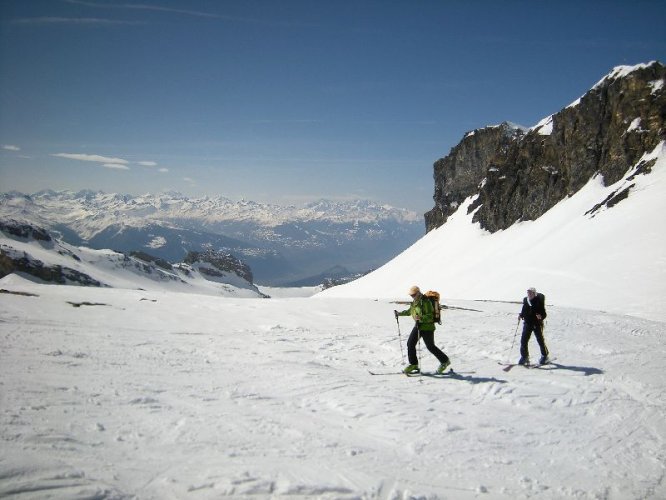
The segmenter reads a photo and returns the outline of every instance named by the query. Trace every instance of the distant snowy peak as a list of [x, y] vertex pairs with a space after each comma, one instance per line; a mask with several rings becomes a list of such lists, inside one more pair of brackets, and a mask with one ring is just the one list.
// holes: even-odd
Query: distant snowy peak
[[316, 220], [340, 223], [369, 222], [392, 220], [399, 222], [421, 222], [421, 216], [415, 212], [363, 200], [343, 201], [320, 200], [300, 207], [260, 203], [246, 200], [234, 201], [221, 196], [215, 197], [188, 198], [178, 193], [145, 194], [140, 196], [88, 191], [73, 192], [48, 190], [29, 195], [14, 192], [1, 195], [0, 200], [4, 216], [9, 209], [15, 215], [22, 211], [53, 213], [61, 223], [75, 219], [94, 218], [98, 220], [107, 217], [134, 219], [172, 220], [197, 219], [207, 223], [234, 221], [249, 221], [271, 227], [290, 222], [299, 222]]
[[404, 222], [421, 222], [421, 216], [412, 211], [366, 200], [358, 200], [342, 201], [338, 202], [329, 200], [321, 200], [307, 204], [303, 210], [299, 212], [305, 220], [313, 218], [344, 222], [357, 221], [371, 222], [381, 220], [394, 220]]

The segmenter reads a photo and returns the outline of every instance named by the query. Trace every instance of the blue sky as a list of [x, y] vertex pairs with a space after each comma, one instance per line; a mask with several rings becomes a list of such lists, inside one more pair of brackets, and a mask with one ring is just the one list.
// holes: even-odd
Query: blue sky
[[131, 194], [177, 190], [189, 196], [215, 195], [293, 205], [324, 197], [370, 199], [423, 212], [433, 206], [432, 164], [451, 150], [469, 130], [508, 120], [529, 127], [578, 98], [614, 67], [666, 59], [666, 2], [659, 0], [607, 1], [570, 1], [270, 0], [139, 0], [0, 0], [0, 191], [34, 192], [43, 189], [90, 189]]

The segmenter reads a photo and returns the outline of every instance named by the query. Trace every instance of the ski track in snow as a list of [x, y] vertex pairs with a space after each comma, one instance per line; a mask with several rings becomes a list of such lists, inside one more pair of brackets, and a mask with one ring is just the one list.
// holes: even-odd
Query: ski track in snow
[[[435, 340], [449, 355], [459, 375], [448, 379], [368, 376], [368, 369], [393, 372], [402, 366], [397, 326], [392, 312], [396, 304], [358, 299], [234, 299], [185, 294], [13, 283], [2, 288], [33, 293], [39, 297], [4, 294], [0, 297], [0, 498], [274, 498], [375, 499], [666, 498], [665, 467], [664, 323], [574, 309], [550, 308], [545, 334], [556, 363], [540, 368], [503, 371], [497, 362], [518, 359], [519, 330], [511, 352], [519, 305], [487, 302], [458, 302], [476, 311], [446, 310]], [[435, 369], [437, 361], [422, 347], [423, 370]], [[403, 349], [411, 324], [401, 318]], [[74, 307], [67, 302], [106, 304]], [[532, 339], [531, 355], [538, 356], [537, 343]]]

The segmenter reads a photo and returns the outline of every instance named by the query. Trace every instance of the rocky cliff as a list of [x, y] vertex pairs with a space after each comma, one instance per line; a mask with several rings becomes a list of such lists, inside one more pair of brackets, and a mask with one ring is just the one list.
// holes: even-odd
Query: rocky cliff
[[189, 252], [183, 263], [193, 266], [199, 266], [199, 271], [206, 276], [222, 277], [226, 274], [236, 275], [245, 280], [249, 283], [253, 283], [254, 278], [250, 267], [240, 259], [227, 252], [217, 251], [209, 249], [203, 252]]
[[[427, 231], [440, 227], [468, 196], [479, 195], [470, 209], [478, 209], [473, 219], [492, 232], [505, 229], [520, 220], [535, 220], [561, 200], [582, 188], [594, 176], [600, 173], [606, 186], [615, 183], [647, 153], [652, 152], [666, 137], [666, 97], [664, 90], [666, 67], [658, 61], [631, 67], [618, 66], [582, 97], [559, 112], [546, 118], [528, 130], [507, 123], [470, 132], [448, 155], [434, 164], [435, 207], [425, 214]], [[638, 170], [644, 174], [650, 172], [651, 162], [645, 162]], [[628, 195], [627, 191], [608, 201], [616, 203]]]

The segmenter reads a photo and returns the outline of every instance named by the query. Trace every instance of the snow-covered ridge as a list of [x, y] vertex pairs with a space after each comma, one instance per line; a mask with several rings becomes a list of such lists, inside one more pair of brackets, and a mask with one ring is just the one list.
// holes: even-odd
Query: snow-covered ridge
[[263, 296], [251, 281], [251, 274], [235, 271], [226, 271], [220, 266], [215, 266], [205, 259], [198, 259], [195, 254], [187, 263], [170, 264], [141, 254], [129, 255], [109, 250], [98, 250], [70, 245], [55, 238], [42, 229], [15, 221], [3, 221], [0, 225], [0, 256], [2, 260], [1, 276], [10, 273], [18, 273], [33, 280], [57, 284], [149, 290], [166, 290], [242, 298]]
[[607, 81], [618, 79], [626, 77], [632, 73], [639, 70], [648, 68], [658, 62], [656, 61], [651, 61], [651, 62], [634, 65], [633, 66], [627, 65], [622, 65], [614, 67], [612, 71], [604, 77], [592, 87], [593, 89], [597, 88], [602, 85]]
[[[595, 84], [590, 90], [598, 89], [606, 83], [618, 79], [624, 78], [639, 70], [648, 68], [657, 63], [657, 61], [653, 61], [634, 65], [623, 65], [617, 66]], [[537, 130], [540, 135], [550, 135], [552, 132], [552, 114], [542, 120], [529, 130]], [[650, 82], [653, 95], [663, 89], [664, 84], [664, 80], [657, 80]], [[580, 97], [575, 100], [565, 107], [565, 109], [577, 107], [580, 104], [582, 97]], [[547, 123], [550, 119], [550, 131], [548, 128]]]
[[551, 135], [553, 130], [553, 115], [550, 115], [542, 120], [529, 130], [536, 130], [539, 135]]

